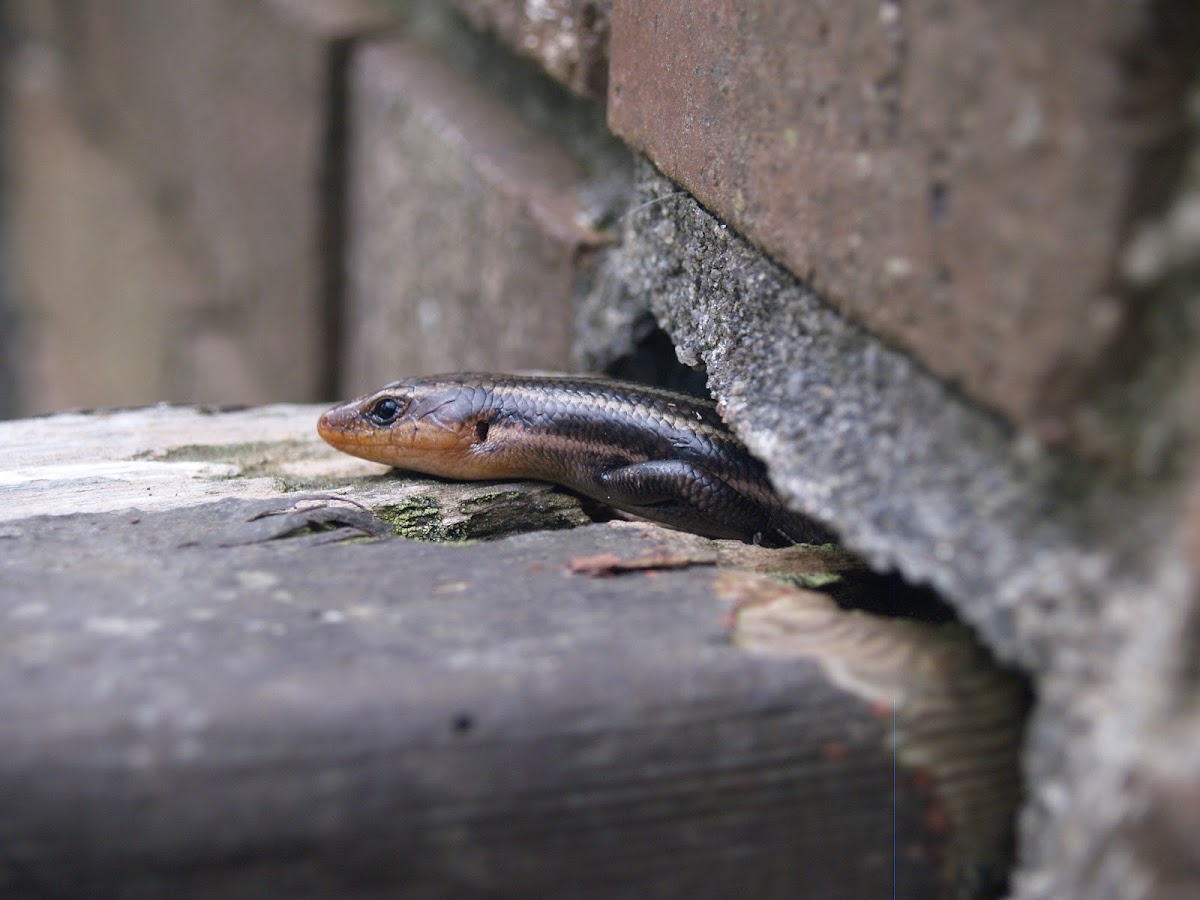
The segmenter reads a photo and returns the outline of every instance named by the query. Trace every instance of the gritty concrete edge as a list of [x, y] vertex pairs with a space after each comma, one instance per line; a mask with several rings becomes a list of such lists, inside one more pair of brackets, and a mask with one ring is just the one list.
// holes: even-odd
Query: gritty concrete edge
[[[625, 341], [647, 306], [671, 335], [683, 363], [707, 366], [710, 387], [736, 431], [768, 465], [774, 481], [793, 506], [828, 523], [878, 570], [893, 570], [940, 591], [1000, 658], [1034, 673], [1039, 701], [1025, 760], [1030, 789], [1023, 817], [1023, 867], [1017, 874], [1018, 895], [1045, 898], [1106, 876], [1090, 865], [1131, 802], [1121, 787], [1140, 737], [1159, 730], [1161, 719], [1114, 715], [1112, 704], [1136, 682], [1149, 709], [1163, 709], [1174, 687], [1163, 675], [1163, 660], [1181, 655], [1179, 624], [1192, 604], [1186, 577], [1180, 579], [1176, 527], [1189, 448], [1197, 446], [1181, 398], [1196, 369], [1174, 358], [1171, 391], [1144, 413], [1172, 438], [1158, 443], [1173, 450], [1148, 466], [1101, 466], [1047, 451], [1033, 439], [971, 404], [912, 360], [841, 317], [789, 273], [771, 261], [645, 163], [624, 226], [623, 243], [608, 256], [585, 308], [617, 322], [609, 333]], [[1159, 304], [1178, 322], [1196, 282], [1194, 270], [1174, 265], [1161, 283], [1171, 294]], [[1152, 615], [1176, 625], [1140, 632], [1132, 626]], [[1196, 323], [1192, 321], [1179, 346], [1195, 346]], [[1125, 868], [1104, 884], [1132, 883]]]

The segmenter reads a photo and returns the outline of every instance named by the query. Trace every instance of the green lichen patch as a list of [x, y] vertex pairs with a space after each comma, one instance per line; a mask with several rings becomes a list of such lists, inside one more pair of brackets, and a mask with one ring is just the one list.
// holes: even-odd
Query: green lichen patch
[[465, 511], [489, 507], [499, 503], [512, 503], [521, 500], [523, 492], [518, 490], [509, 489], [486, 492], [473, 497], [464, 498], [460, 507]]
[[839, 574], [828, 572], [813, 572], [811, 573], [798, 573], [790, 577], [798, 586], [810, 589], [818, 589], [825, 588], [843, 581], [843, 577]]
[[415, 496], [396, 503], [383, 504], [372, 507], [372, 513], [392, 527], [395, 534], [409, 539], [430, 542], [461, 542], [469, 539], [469, 530], [465, 521], [449, 523], [445, 521], [441, 506], [434, 498], [427, 496]]

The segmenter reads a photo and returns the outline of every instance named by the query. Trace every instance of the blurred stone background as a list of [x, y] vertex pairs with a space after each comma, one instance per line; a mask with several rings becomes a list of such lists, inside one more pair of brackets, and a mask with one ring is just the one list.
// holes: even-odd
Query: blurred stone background
[[705, 369], [712, 391], [793, 504], [829, 523], [875, 566], [936, 587], [999, 657], [1031, 674], [1037, 698], [1025, 759], [1026, 787], [1016, 896], [1193, 896], [1200, 891], [1200, 471], [1196, 464], [1200, 393], [1200, 7], [1191, 0], [1088, 0], [1075, 4], [895, 2], [468, 0], [445, 3], [319, 0], [9, 0], [3, 9], [0, 216], [0, 415], [167, 400], [227, 403], [336, 399], [407, 373], [466, 368], [589, 368], [678, 378], [674, 357]]

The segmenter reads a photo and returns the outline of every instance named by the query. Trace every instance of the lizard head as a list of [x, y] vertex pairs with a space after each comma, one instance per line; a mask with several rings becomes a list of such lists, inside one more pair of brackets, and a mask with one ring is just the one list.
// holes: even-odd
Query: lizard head
[[394, 382], [379, 390], [330, 409], [321, 416], [317, 428], [319, 435], [333, 447], [351, 455], [372, 461], [423, 473], [454, 476], [448, 469], [463, 459], [476, 439], [476, 421], [479, 417], [470, 391], [433, 379]]

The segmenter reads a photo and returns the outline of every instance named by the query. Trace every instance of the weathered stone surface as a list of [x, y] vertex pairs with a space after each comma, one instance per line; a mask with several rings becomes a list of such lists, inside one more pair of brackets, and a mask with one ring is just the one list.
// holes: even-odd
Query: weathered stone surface
[[455, 0], [455, 5], [476, 26], [493, 32], [516, 51], [535, 60], [552, 76], [580, 95], [598, 100], [605, 99], [608, 77], [608, 47], [612, 0], [543, 0], [534, 4], [521, 0]]
[[583, 192], [586, 170], [554, 137], [534, 127], [430, 49], [410, 41], [386, 41], [364, 48], [353, 66], [350, 243], [344, 385], [346, 394], [368, 390], [407, 374], [469, 369], [569, 368], [575, 294], [590, 264], [589, 252], [606, 239], [588, 223]]
[[[925, 697], [917, 682], [958, 682], [957, 651], [939, 664], [949, 633], [838, 612], [824, 600], [811, 641], [793, 616], [791, 635], [815, 651], [831, 636], [825, 659], [756, 658], [731, 646], [722, 631], [730, 599], [750, 601], [759, 590], [803, 604], [804, 593], [769, 580], [692, 565], [593, 578], [580, 564], [596, 555], [637, 560], [671, 553], [672, 533], [656, 528], [598, 526], [454, 548], [393, 539], [346, 542], [349, 531], [264, 528], [304, 497], [254, 502], [231, 500], [173, 511], [27, 518], [7, 523], [0, 535], [0, 612], [7, 649], [0, 662], [0, 802], [13, 813], [0, 818], [0, 888], [12, 895], [77, 893], [219, 897], [286, 893], [331, 896], [659, 895], [796, 897], [879, 896], [896, 883], [913, 896], [932, 896], [959, 872], [968, 897], [994, 860], [958, 838], [979, 821], [957, 822], [940, 784], [936, 755], [899, 758], [900, 794], [893, 794], [892, 708]], [[1000, 708], [990, 691], [961, 693], [957, 702], [990, 718]], [[943, 776], [953, 794], [975, 749]], [[979, 729], [955, 728], [956, 713], [941, 721], [970, 744]], [[1010, 755], [998, 774], [1008, 784], [1015, 775]]]
[[[1177, 766], [1152, 748], [1196, 736], [1183, 722], [1194, 697], [1197, 605], [1196, 574], [1187, 564], [1183, 507], [1197, 457], [1197, 322], [1185, 312], [1196, 296], [1195, 253], [1165, 253], [1148, 301], [1172, 313], [1171, 354], [1164, 353], [1156, 391], [1128, 385], [1142, 400], [1138, 433], [1130, 435], [1139, 464], [1130, 472], [1085, 465], [1048, 452], [972, 406], [908, 358], [842, 318], [799, 282], [648, 167], [620, 249], [609, 259], [607, 283], [651, 304], [689, 363], [703, 362], [731, 425], [767, 463], [777, 486], [798, 509], [829, 524], [878, 570], [896, 569], [915, 582], [932, 584], [1003, 658], [1017, 660], [1033, 674], [1038, 701], [1025, 759], [1029, 779], [1017, 897], [1139, 896], [1134, 889], [1164, 875], [1129, 833], [1152, 788], [1130, 788], [1133, 772], [1181, 787]], [[1200, 759], [1200, 745], [1171, 752]], [[1186, 208], [1194, 194], [1184, 193], [1177, 202]]]
[[462, 484], [405, 475], [387, 475], [387, 467], [358, 460], [335, 451], [317, 437], [314, 426], [321, 407], [279, 405], [219, 414], [202, 408], [169, 407], [70, 414], [0, 423], [0, 523], [33, 515], [112, 511], [136, 507], [143, 510], [175, 509], [223, 498], [256, 499], [278, 497], [299, 490], [324, 490], [327, 504], [344, 500], [346, 515], [354, 505], [385, 520], [396, 534], [426, 540], [489, 539], [525, 530], [573, 527], [590, 522], [578, 499], [549, 485], [535, 482], [477, 482]]
[[[182, 0], [88, 0], [61, 6], [64, 45], [79, 110], [96, 135], [136, 176], [167, 229], [180, 239], [202, 280], [201, 291], [186, 308], [170, 310], [172, 326], [190, 336], [178, 366], [197, 397], [229, 391], [231, 369], [241, 390], [223, 398], [248, 402], [314, 398], [334, 390], [325, 347], [330, 266], [339, 266], [336, 230], [341, 219], [336, 185], [341, 136], [336, 133], [347, 41], [389, 20], [375, 5], [354, 0], [220, 0], [197, 4]], [[103, 235], [107, 222], [101, 215], [84, 225]]]
[[1141, 220], [1158, 215], [1179, 176], [1187, 85], [1196, 74], [1200, 7], [1191, 1], [1087, 4], [1085, 9], [1014, 2], [978, 4], [843, 2], [830, 5], [792, 2], [689, 4], [631, 0], [614, 8], [609, 114], [611, 125], [703, 203], [799, 275], [843, 312], [917, 355], [926, 366], [1009, 418], [1056, 442], [1079, 430], [1076, 445], [1106, 451], [1077, 406], [1097, 373], [1124, 367], [1144, 337], [1145, 306], [1120, 278], [1122, 246]]

